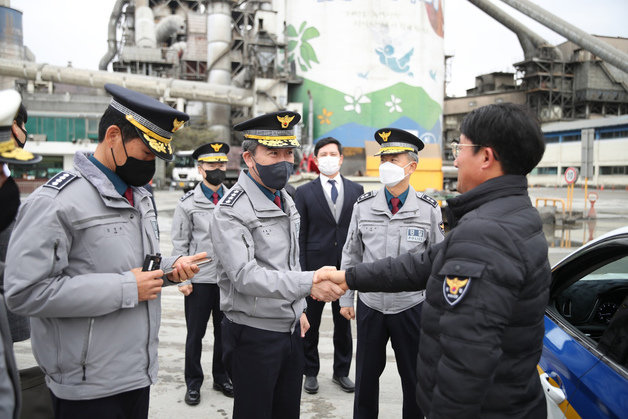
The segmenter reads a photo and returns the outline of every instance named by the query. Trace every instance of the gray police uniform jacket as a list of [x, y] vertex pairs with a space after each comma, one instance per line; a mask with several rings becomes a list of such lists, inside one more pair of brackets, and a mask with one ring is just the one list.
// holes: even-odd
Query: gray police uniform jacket
[[311, 291], [313, 272], [300, 272], [299, 252], [298, 248], [300, 216], [293, 201], [284, 189], [281, 193], [285, 212], [276, 206], [243, 171], [230, 193], [221, 200], [215, 210], [211, 225], [211, 234], [218, 263], [221, 309], [230, 321], [256, 328], [279, 332], [292, 332], [306, 306], [305, 298]]
[[[192, 278], [191, 283], [217, 283], [216, 259], [210, 235], [210, 222], [214, 212], [215, 206], [205, 195], [199, 182], [195, 188], [184, 195], [175, 209], [172, 222], [171, 235], [173, 247], [173, 255], [193, 255], [200, 252], [207, 252], [207, 257], [212, 258], [212, 262], [202, 267], [200, 271]], [[223, 185], [224, 197], [230, 191]]]
[[13, 419], [20, 418], [21, 398], [19, 375], [14, 356], [13, 349], [13, 342], [11, 335], [7, 313], [3, 296], [0, 294], [0, 418]]
[[[158, 366], [157, 352], [161, 310], [160, 299], [138, 302], [137, 282], [131, 269], [142, 266], [145, 254], [159, 252], [157, 221], [149, 193], [144, 188], [133, 188], [135, 207], [131, 207], [102, 172], [82, 153], [76, 153], [74, 159], [75, 170], [60, 173], [34, 192], [22, 203], [9, 246], [5, 276], [6, 297], [9, 308], [19, 314], [31, 317], [32, 347], [36, 360], [45, 373], [47, 385], [56, 396], [63, 399], [78, 400], [100, 398], [148, 386], [156, 381]], [[163, 258], [162, 267], [171, 266], [176, 258]]]
[[[403, 205], [395, 215], [389, 210], [384, 188], [364, 194], [357, 201], [354, 207], [348, 234], [343, 250], [341, 266], [343, 270], [363, 262], [372, 262], [387, 257], [395, 257], [404, 253], [421, 253], [431, 245], [443, 241], [442, 216], [440, 208], [435, 200], [427, 195], [416, 191], [410, 185], [407, 197]], [[385, 314], [396, 314], [412, 307], [424, 301], [424, 291], [414, 291], [412, 292], [384, 293], [378, 292], [359, 292], [358, 298], [369, 307]], [[348, 290], [340, 299], [340, 307], [352, 307], [354, 303], [354, 290]]]

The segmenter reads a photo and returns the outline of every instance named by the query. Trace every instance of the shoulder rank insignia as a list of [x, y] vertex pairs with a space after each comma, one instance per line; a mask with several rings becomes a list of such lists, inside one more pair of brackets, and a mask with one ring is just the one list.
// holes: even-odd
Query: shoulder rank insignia
[[358, 203], [362, 202], [375, 196], [376, 196], [377, 192], [378, 191], [372, 191], [365, 193], [358, 197], [357, 202]]
[[190, 190], [181, 197], [180, 200], [182, 202], [194, 194], [194, 190]]
[[443, 282], [443, 293], [446, 301], [449, 305], [453, 306], [461, 301], [463, 297], [469, 288], [471, 280], [471, 277], [454, 277], [446, 276]]
[[433, 206], [434, 208], [438, 207], [438, 202], [433, 198], [423, 193], [417, 193], [418, 197], [422, 200]]
[[59, 191], [72, 181], [78, 177], [78, 175], [68, 172], [64, 171], [59, 173], [53, 177], [47, 182], [43, 186], [58, 190]]
[[226, 197], [220, 202], [220, 206], [225, 206], [232, 207], [240, 196], [245, 192], [241, 189], [232, 189]]

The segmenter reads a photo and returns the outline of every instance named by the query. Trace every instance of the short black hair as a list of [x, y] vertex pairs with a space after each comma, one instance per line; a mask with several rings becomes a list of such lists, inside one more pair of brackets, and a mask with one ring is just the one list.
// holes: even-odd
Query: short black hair
[[21, 127], [21, 125], [26, 123], [28, 119], [28, 114], [26, 109], [23, 104], [20, 104], [19, 108], [16, 114], [14, 119], [17, 124]]
[[314, 156], [318, 157], [318, 153], [321, 148], [329, 144], [336, 144], [338, 148], [339, 154], [343, 155], [342, 146], [338, 140], [332, 137], [325, 137], [327, 138], [320, 139], [315, 145], [314, 152]]
[[116, 110], [110, 107], [108, 107], [103, 114], [99, 122], [98, 135], [98, 142], [103, 142], [107, 130], [110, 126], [115, 125], [120, 129], [123, 141], [127, 142], [140, 136], [136, 128], [131, 123], [126, 120], [125, 116]]
[[[474, 144], [493, 148], [505, 174], [526, 175], [539, 163], [543, 156], [545, 149], [544, 137], [537, 116], [524, 106], [509, 103], [501, 103], [484, 106], [474, 110], [465, 116], [461, 124], [460, 131]], [[479, 149], [475, 148], [473, 153], [477, 153]]]

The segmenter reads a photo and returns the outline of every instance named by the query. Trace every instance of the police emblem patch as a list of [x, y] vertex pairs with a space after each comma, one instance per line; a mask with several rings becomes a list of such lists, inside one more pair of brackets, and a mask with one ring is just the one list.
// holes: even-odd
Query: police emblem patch
[[464, 278], [446, 276], [443, 282], [443, 292], [446, 302], [452, 306], [460, 302], [466, 293], [470, 286], [471, 278], [469, 277], [462, 277]]
[[425, 241], [426, 239], [426, 232], [424, 229], [420, 228], [408, 228], [407, 231], [406, 240], [410, 242], [414, 242], [421, 243]]

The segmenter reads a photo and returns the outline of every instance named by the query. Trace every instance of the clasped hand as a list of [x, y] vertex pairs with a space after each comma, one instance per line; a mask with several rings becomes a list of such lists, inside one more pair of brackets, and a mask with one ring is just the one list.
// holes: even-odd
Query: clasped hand
[[314, 272], [313, 283], [311, 291], [311, 297], [316, 300], [328, 302], [335, 301], [343, 295], [348, 288], [346, 285], [344, 278], [344, 271], [338, 271], [334, 266], [325, 266]]

